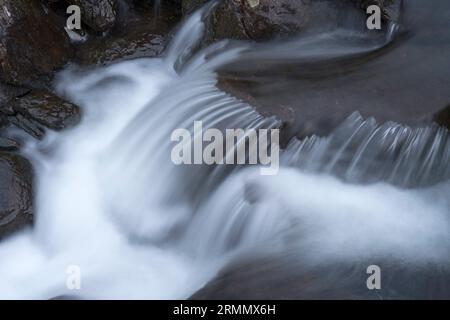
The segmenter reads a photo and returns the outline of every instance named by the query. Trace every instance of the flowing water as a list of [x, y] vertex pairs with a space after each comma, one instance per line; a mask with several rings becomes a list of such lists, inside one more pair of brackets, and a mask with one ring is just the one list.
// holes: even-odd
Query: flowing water
[[[34, 227], [13, 236], [0, 244], [0, 297], [49, 299], [53, 297], [167, 299], [188, 298], [211, 280], [227, 265], [255, 252], [268, 257], [275, 253], [286, 252], [301, 256], [303, 264], [312, 267], [334, 262], [391, 258], [407, 266], [431, 265], [447, 270], [450, 260], [450, 180], [450, 141], [447, 130], [433, 126], [414, 129], [394, 123], [379, 124], [354, 113], [328, 137], [313, 136], [300, 140], [293, 138], [281, 155], [282, 167], [276, 176], [261, 176], [257, 167], [193, 166], [175, 166], [170, 159], [171, 148], [170, 133], [177, 128], [192, 128], [194, 120], [202, 120], [206, 128], [249, 128], [262, 129], [281, 128], [282, 122], [274, 117], [264, 117], [251, 106], [218, 89], [216, 70], [237, 61], [318, 61], [373, 52], [392, 42], [398, 28], [394, 23], [383, 35], [374, 38], [345, 28], [325, 33], [321, 36], [307, 36], [284, 44], [283, 49], [224, 41], [199, 50], [205, 29], [204, 18], [212, 8], [211, 4], [192, 15], [181, 28], [163, 58], [130, 60], [95, 70], [69, 68], [58, 76], [55, 88], [83, 108], [84, 116], [81, 125], [62, 133], [48, 132], [42, 142], [29, 142], [24, 151], [32, 160], [36, 171], [36, 223]], [[77, 266], [81, 272], [81, 290], [68, 290], [66, 283], [70, 266]]]

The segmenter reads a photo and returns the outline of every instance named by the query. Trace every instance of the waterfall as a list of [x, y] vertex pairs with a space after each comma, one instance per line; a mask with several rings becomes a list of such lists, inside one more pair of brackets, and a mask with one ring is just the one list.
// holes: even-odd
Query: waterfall
[[[226, 40], [201, 49], [206, 17], [216, 3], [211, 3], [187, 20], [162, 58], [146, 58], [127, 61], [94, 70], [83, 70], [72, 66], [58, 75], [56, 90], [82, 107], [84, 114], [81, 125], [61, 133], [48, 132], [42, 142], [29, 141], [23, 151], [33, 162], [36, 173], [36, 223], [33, 229], [25, 230], [0, 243], [0, 298], [48, 299], [53, 297], [167, 299], [187, 298], [208, 282], [226, 265], [243, 254], [255, 251], [262, 252], [301, 251], [307, 263], [390, 255], [414, 265], [430, 263], [448, 264], [450, 237], [449, 211], [450, 145], [448, 131], [435, 126], [413, 129], [394, 123], [378, 124], [372, 119], [365, 120], [358, 114], [353, 114], [328, 137], [294, 138], [281, 155], [283, 165], [278, 175], [268, 177], [260, 175], [257, 167], [225, 166], [176, 166], [170, 160], [170, 133], [177, 128], [192, 130], [194, 120], [202, 120], [206, 128], [247, 128], [262, 129], [281, 128], [282, 122], [274, 117], [263, 117], [251, 105], [217, 89], [217, 70], [236, 61], [318, 61], [372, 52], [390, 43], [395, 35], [395, 25], [382, 40], [365, 42], [365, 36], [344, 30], [337, 30], [319, 37], [300, 38], [288, 43], [277, 52], [269, 47]], [[73, 292], [65, 285], [69, 266], [79, 266], [82, 275], [81, 289]]]
[[303, 140], [293, 139], [287, 148], [285, 159], [285, 165], [299, 167], [309, 171], [333, 174], [353, 183], [372, 183], [382, 181], [404, 187], [418, 187], [431, 185], [450, 179], [450, 143], [448, 129], [433, 126], [414, 129], [391, 122], [380, 125], [373, 118], [365, 120], [357, 112], [352, 115], [328, 137], [322, 138], [313, 135]]

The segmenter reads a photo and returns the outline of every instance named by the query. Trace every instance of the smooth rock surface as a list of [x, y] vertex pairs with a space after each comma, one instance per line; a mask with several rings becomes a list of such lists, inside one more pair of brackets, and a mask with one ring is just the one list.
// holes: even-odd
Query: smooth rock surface
[[[309, 266], [305, 264], [300, 252], [292, 252], [288, 254], [281, 254], [266, 258], [251, 257], [239, 263], [235, 263], [227, 267], [215, 278], [193, 295], [190, 299], [195, 300], [284, 300], [327, 299], [338, 300], [346, 299], [369, 300], [392, 299], [448, 299], [450, 295], [450, 271], [431, 263], [425, 267], [412, 267], [404, 265], [395, 259], [377, 258], [367, 261], [356, 260], [352, 261], [333, 261]], [[368, 276], [366, 272], [368, 266], [375, 262], [383, 270], [390, 270], [382, 274], [382, 290], [368, 290], [366, 285]]]

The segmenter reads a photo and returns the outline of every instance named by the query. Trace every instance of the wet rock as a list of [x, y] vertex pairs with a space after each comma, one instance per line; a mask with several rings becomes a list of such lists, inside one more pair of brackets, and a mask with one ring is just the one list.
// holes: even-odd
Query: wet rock
[[0, 107], [11, 100], [12, 99], [19, 96], [22, 96], [30, 92], [30, 89], [29, 89], [22, 87], [13, 86], [1, 83], [0, 84]]
[[[333, 260], [329, 263], [316, 263], [308, 265], [308, 253], [305, 257], [297, 247], [295, 251], [266, 258], [249, 258], [241, 262], [235, 262], [226, 267], [212, 280], [196, 293], [189, 298], [193, 300], [264, 300], [283, 299], [296, 300], [312, 299], [327, 300], [331, 299], [368, 300], [393, 299], [399, 300], [412, 299], [448, 299], [450, 295], [450, 271], [436, 264], [430, 263], [423, 267], [408, 264], [392, 256], [376, 258], [377, 264], [383, 270], [389, 270], [389, 273], [384, 275], [383, 279], [382, 290], [367, 290], [366, 284], [368, 275], [366, 271], [371, 259], [366, 259]], [[435, 286], [430, 286], [430, 282], [442, 284], [437, 291]]]
[[214, 15], [213, 29], [216, 37], [223, 38], [263, 40], [269, 39], [275, 36], [285, 36], [302, 30], [307, 22], [310, 6], [301, 1], [291, 0], [282, 0], [278, 1], [266, 0], [247, 0], [243, 1], [231, 0], [225, 2]]
[[21, 129], [33, 137], [38, 139], [42, 139], [44, 137], [45, 133], [45, 128], [36, 122], [25, 117], [21, 114], [16, 114], [8, 117], [8, 122], [16, 127]]
[[190, 300], [239, 300], [252, 299], [256, 300], [261, 299], [330, 299], [337, 298], [344, 299], [358, 298], [349, 293], [347, 288], [341, 286], [339, 291], [334, 287], [334, 283], [329, 284], [323, 292], [308, 292], [310, 287], [315, 285], [324, 275], [318, 270], [309, 270], [295, 260], [277, 256], [271, 260], [264, 258], [248, 259], [248, 261], [236, 262], [226, 267], [213, 279], [190, 297]]
[[105, 65], [126, 59], [145, 57], [154, 57], [160, 55], [164, 50], [166, 43], [166, 37], [162, 35], [149, 32], [142, 30], [134, 30], [126, 35], [126, 37], [112, 37], [107, 41], [98, 40], [89, 42], [81, 47], [77, 54], [77, 61], [83, 65]]
[[19, 144], [14, 140], [8, 138], [2, 137], [0, 137], [0, 151], [15, 151], [19, 149]]
[[439, 125], [448, 128], [450, 131], [450, 105], [447, 106], [447, 107], [441, 110], [434, 115], [434, 121], [439, 124]]
[[145, 57], [154, 57], [160, 55], [165, 48], [170, 31], [178, 21], [178, 15], [177, 8], [166, 4], [160, 8], [158, 16], [155, 15], [153, 6], [142, 6], [130, 7], [127, 16], [126, 22], [122, 25], [120, 30], [115, 30], [105, 37], [101, 38], [93, 38], [86, 42], [80, 45], [76, 54], [78, 64], [86, 65], [103, 65], [127, 59]]
[[[354, 10], [360, 19], [361, 26], [365, 28], [366, 8], [373, 3], [381, 7], [385, 17], [388, 18], [388, 9], [393, 0], [319, 0], [309, 1], [287, 0], [225, 0], [217, 9], [212, 18], [213, 40], [228, 38], [244, 40], [248, 39], [257, 41], [290, 36], [310, 28], [329, 29], [335, 28], [339, 25], [338, 21], [339, 17], [338, 9]], [[183, 0], [183, 13], [189, 13], [208, 1], [202, 0]], [[334, 8], [334, 11], [329, 11], [330, 7]], [[357, 7], [364, 10], [356, 10]]]
[[54, 95], [53, 93], [43, 90], [35, 90], [23, 97], [15, 99], [9, 103], [3, 111], [7, 114], [10, 121], [17, 126], [34, 136], [39, 138], [43, 136], [44, 128], [48, 128], [54, 130], [61, 130], [74, 125], [78, 123], [80, 119], [80, 111], [79, 107]]
[[0, 79], [7, 83], [19, 85], [24, 84], [30, 84], [44, 76], [61, 67], [67, 62], [71, 55], [71, 46], [67, 35], [64, 30], [64, 19], [56, 15], [43, 4], [38, 1], [22, 0], [3, 0], [0, 6]]
[[0, 239], [32, 224], [33, 219], [32, 212], [32, 171], [31, 164], [24, 158], [18, 155], [6, 152], [0, 152]]
[[116, 0], [72, 0], [71, 3], [80, 7], [81, 11], [81, 18], [83, 22], [95, 31], [99, 32], [103, 32], [108, 30], [112, 28], [116, 22], [117, 10], [117, 5]]

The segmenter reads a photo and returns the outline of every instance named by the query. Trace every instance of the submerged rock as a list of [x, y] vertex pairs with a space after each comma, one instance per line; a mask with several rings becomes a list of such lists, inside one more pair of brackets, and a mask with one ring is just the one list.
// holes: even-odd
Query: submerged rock
[[13, 84], [29, 84], [56, 69], [60, 68], [67, 62], [71, 55], [70, 44], [68, 37], [64, 30], [64, 19], [57, 16], [39, 1], [21, 0], [3, 0], [0, 6], [0, 80]]
[[81, 11], [81, 18], [83, 22], [95, 31], [99, 32], [103, 32], [108, 30], [112, 28], [116, 23], [117, 11], [117, 4], [115, 0], [72, 0], [71, 3], [80, 7]]
[[54, 130], [61, 130], [74, 125], [78, 123], [80, 119], [80, 111], [79, 107], [54, 95], [53, 93], [43, 90], [35, 90], [23, 97], [14, 99], [4, 108], [3, 112], [5, 112], [12, 123], [34, 136], [39, 138], [43, 136], [45, 127]]
[[[190, 300], [264, 300], [277, 299], [300, 300], [311, 299], [326, 300], [345, 299], [368, 300], [393, 299], [398, 300], [413, 299], [450, 299], [450, 273], [448, 269], [433, 263], [429, 263], [425, 266], [408, 265], [403, 261], [394, 257], [377, 257], [377, 264], [383, 270], [390, 270], [383, 278], [382, 290], [368, 290], [366, 284], [368, 275], [366, 271], [371, 262], [370, 259], [336, 260], [329, 263], [320, 263], [309, 265], [304, 261], [310, 261], [298, 249], [294, 252], [279, 254], [266, 258], [260, 257], [252, 257], [241, 262], [233, 263], [226, 267], [212, 280], [190, 297]], [[441, 283], [438, 290], [429, 283]]]
[[32, 171], [31, 164], [24, 158], [18, 155], [6, 152], [0, 152], [0, 239], [17, 231], [31, 224], [33, 220], [32, 211]]

